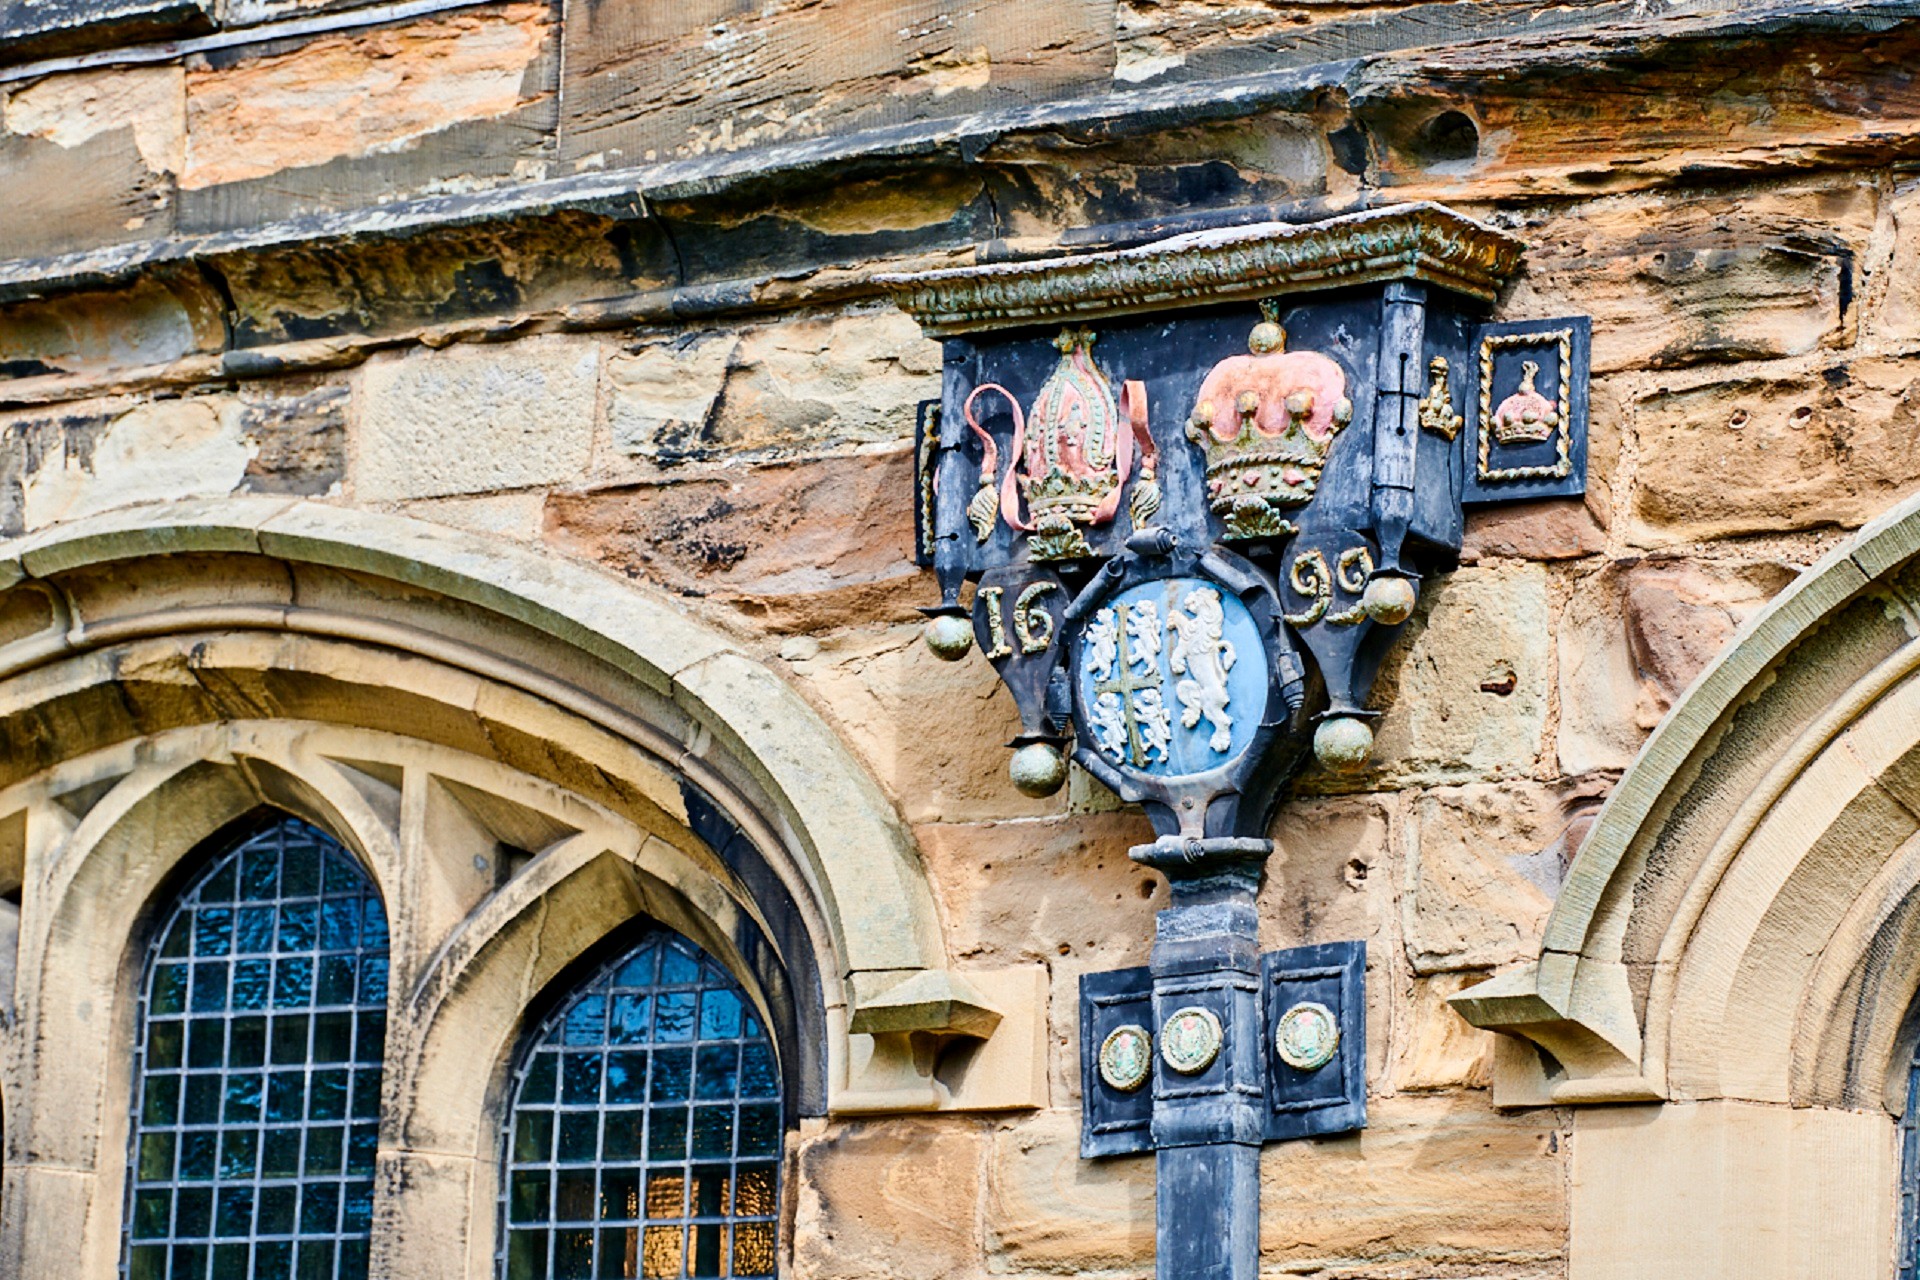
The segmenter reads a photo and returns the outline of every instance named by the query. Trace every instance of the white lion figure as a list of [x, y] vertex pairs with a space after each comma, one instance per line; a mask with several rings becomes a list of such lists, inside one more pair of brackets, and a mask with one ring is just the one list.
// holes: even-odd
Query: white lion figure
[[1188, 677], [1178, 681], [1174, 690], [1182, 706], [1181, 725], [1192, 730], [1204, 716], [1213, 728], [1208, 744], [1215, 753], [1225, 753], [1231, 745], [1233, 721], [1227, 710], [1230, 699], [1226, 677], [1237, 657], [1233, 644], [1223, 639], [1224, 616], [1219, 592], [1205, 587], [1192, 589], [1181, 602], [1187, 614], [1172, 610], [1166, 627], [1179, 635], [1168, 660], [1173, 674]]

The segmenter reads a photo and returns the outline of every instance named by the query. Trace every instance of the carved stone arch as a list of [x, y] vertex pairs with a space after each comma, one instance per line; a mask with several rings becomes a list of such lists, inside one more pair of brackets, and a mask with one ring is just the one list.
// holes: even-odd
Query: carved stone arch
[[1883, 1089], [1906, 1009], [1920, 981], [1920, 675], [1920, 500], [1890, 513], [1807, 571], [1753, 620], [1675, 705], [1617, 786], [1572, 866], [1547, 925], [1540, 959], [1461, 994], [1453, 1003], [1471, 1022], [1527, 1039], [1542, 1051], [1536, 1071], [1508, 1074], [1509, 1099], [1562, 1102], [1717, 1098], [1851, 1108], [1901, 1105]]
[[[360, 861], [387, 902], [399, 873], [399, 853], [390, 830], [345, 780], [327, 777], [298, 761], [285, 725], [213, 724], [186, 728], [72, 759], [0, 794], [0, 808], [19, 816], [30, 849], [23, 905], [11, 1023], [4, 1041], [9, 1078], [27, 1084], [8, 1133], [8, 1163], [18, 1165], [0, 1248], [22, 1247], [18, 1234], [36, 1207], [44, 1212], [58, 1185], [82, 1174], [91, 1193], [117, 1205], [123, 1193], [134, 1025], [140, 977], [154, 926], [211, 842], [250, 818], [271, 811], [302, 819], [337, 839]], [[109, 1274], [118, 1265], [118, 1233], [108, 1215], [94, 1214], [79, 1240], [88, 1273]], [[74, 1252], [72, 1237], [44, 1242]]]
[[1651, 1102], [1575, 1112], [1573, 1273], [1588, 1277], [1672, 1274], [1883, 1276], [1892, 1252], [1897, 1157], [1894, 1128], [1920, 1023], [1913, 1011], [1920, 986], [1920, 499], [1909, 500], [1815, 564], [1751, 621], [1671, 709], [1613, 792], [1571, 867], [1547, 926], [1540, 958], [1462, 993], [1451, 1002], [1471, 1023], [1500, 1032], [1494, 1101], [1502, 1105]]
[[120, 1183], [125, 1173], [129, 948], [98, 941], [127, 938], [173, 866], [211, 830], [262, 804], [310, 819], [364, 859], [387, 901], [394, 944], [394, 998], [411, 1016], [390, 1020], [382, 1185], [406, 1186], [405, 1204], [376, 1220], [375, 1261], [393, 1274], [455, 1276], [485, 1265], [494, 1096], [525, 1002], [635, 914], [658, 919], [689, 935], [733, 969], [786, 1038], [789, 1096], [800, 1111], [1022, 1104], [1040, 1056], [1039, 999], [1020, 1011], [1011, 1065], [979, 1053], [968, 1070], [993, 1083], [986, 1101], [957, 1102], [907, 1044], [992, 1026], [999, 1010], [946, 967], [932, 897], [910, 838], [880, 791], [817, 713], [727, 636], [632, 584], [531, 551], [402, 519], [270, 499], [149, 507], [78, 523], [0, 548], [0, 870], [12, 856], [24, 870], [19, 1023], [0, 1032], [7, 1078], [31, 1084], [9, 1111], [8, 1153], [30, 1153], [25, 1194], [8, 1197], [0, 1254], [51, 1269], [81, 1235], [88, 1273], [114, 1268]]

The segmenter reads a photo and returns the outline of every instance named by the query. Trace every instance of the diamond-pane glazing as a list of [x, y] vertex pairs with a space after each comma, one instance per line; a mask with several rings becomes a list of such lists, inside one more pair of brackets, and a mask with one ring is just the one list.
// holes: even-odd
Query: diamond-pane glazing
[[505, 1280], [587, 1280], [599, 1277], [758, 1277], [774, 1275], [782, 1121], [779, 1079], [771, 1041], [733, 977], [690, 942], [664, 929], [654, 929], [629, 953], [602, 968], [535, 1030], [521, 1054], [503, 1146], [500, 1271]]
[[388, 934], [384, 909], [371, 880], [342, 846], [306, 823], [288, 818], [214, 861], [183, 892], [161, 925], [146, 965], [138, 1016], [131, 1162], [123, 1260], [128, 1280], [366, 1280], [387, 1004]]

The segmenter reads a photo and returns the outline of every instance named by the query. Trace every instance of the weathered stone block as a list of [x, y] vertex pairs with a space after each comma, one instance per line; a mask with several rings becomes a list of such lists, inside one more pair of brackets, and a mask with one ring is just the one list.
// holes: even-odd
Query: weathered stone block
[[1485, 979], [1485, 972], [1470, 971], [1412, 979], [1410, 991], [1399, 995], [1396, 1032], [1391, 1050], [1389, 1076], [1394, 1090], [1419, 1092], [1464, 1088], [1485, 1089], [1491, 1082], [1495, 1034], [1475, 1028], [1446, 1003], [1450, 996]]
[[1639, 456], [1630, 538], [1644, 546], [1745, 534], [1863, 523], [1920, 485], [1920, 361], [1875, 360], [1831, 365], [1795, 377], [1751, 378], [1655, 391], [1633, 409]]
[[1150, 825], [1137, 813], [1019, 821], [927, 824], [914, 830], [943, 908], [950, 952], [957, 958], [1015, 961], [1077, 954], [1093, 968], [1117, 968], [1146, 962], [1156, 912], [1167, 905], [1163, 878], [1129, 861], [1128, 849], [1153, 839]]
[[[1347, 1277], [1480, 1274], [1489, 1266], [1551, 1265], [1565, 1256], [1568, 1212], [1565, 1184], [1566, 1141], [1552, 1113], [1496, 1114], [1480, 1094], [1375, 1098], [1367, 1130], [1344, 1137], [1270, 1145], [1262, 1152], [1262, 1270]], [[1071, 1112], [1050, 1112], [995, 1135], [987, 1223], [994, 1272], [1149, 1276], [1153, 1264], [1154, 1164], [1149, 1155], [1083, 1162], [1077, 1156], [1078, 1116]]]
[[1407, 956], [1417, 974], [1490, 967], [1534, 956], [1569, 851], [1558, 843], [1572, 818], [1553, 791], [1533, 785], [1470, 786], [1433, 792], [1417, 800], [1401, 904]]
[[1596, 553], [1605, 548], [1606, 531], [1591, 505], [1577, 499], [1558, 499], [1479, 508], [1469, 511], [1461, 551], [1461, 563], [1472, 564], [1491, 558], [1516, 558], [1532, 560], [1569, 560]]
[[704, 3], [666, 12], [648, 0], [622, 0], [582, 12], [566, 27], [567, 160], [599, 155], [611, 164], [723, 151], [906, 119], [935, 109], [956, 112], [985, 99], [1040, 99], [1105, 81], [1110, 67], [1111, 9], [1087, 0], [995, 0], [941, 17], [910, 18], [889, 0], [853, 0], [825, 8], [786, 0], [749, 12]]
[[126, 288], [81, 291], [16, 303], [0, 309], [0, 371], [18, 379], [44, 375], [100, 374], [143, 366], [165, 366], [193, 355], [220, 352], [227, 334], [221, 301], [205, 280], [190, 272], [163, 272], [142, 278]]
[[891, 308], [822, 318], [802, 318], [731, 333], [699, 333], [644, 343], [608, 363], [609, 423], [614, 452], [667, 465], [735, 456], [774, 457], [842, 445], [904, 440], [911, 436], [918, 401], [938, 398], [941, 352], [905, 313]]
[[357, 377], [358, 436], [353, 481], [356, 495], [366, 501], [386, 501], [563, 483], [576, 478], [587, 468], [591, 447], [600, 348], [590, 340], [550, 336], [495, 346], [460, 346], [371, 362]]
[[1405, 1096], [1373, 1100], [1367, 1129], [1340, 1138], [1268, 1146], [1262, 1157], [1262, 1257], [1265, 1268], [1333, 1276], [1430, 1276], [1449, 1273], [1482, 1274], [1490, 1265], [1546, 1265], [1565, 1257], [1568, 1216], [1565, 1167], [1568, 1145], [1553, 1112], [1496, 1114], [1481, 1094], [1453, 1094], [1434, 1097]]
[[663, 343], [646, 345], [607, 361], [609, 429], [615, 452], [669, 463], [711, 456], [699, 443], [706, 434], [712, 412], [726, 381], [729, 358], [737, 342], [732, 334], [703, 333], [680, 336]]
[[[1376, 730], [1374, 769], [1393, 782], [1521, 775], [1531, 771], [1538, 759], [1547, 718], [1551, 623], [1546, 569], [1533, 563], [1470, 567], [1432, 579], [1424, 589], [1421, 609], [1387, 660], [1375, 689], [1373, 705], [1385, 710]], [[1321, 774], [1312, 786], [1329, 781]]]
[[321, 38], [259, 56], [197, 68], [187, 74], [186, 120], [191, 146], [179, 180], [183, 190], [210, 187], [351, 158], [404, 149], [453, 126], [507, 116], [525, 103], [529, 69], [543, 56], [551, 35], [551, 12], [545, 4], [519, 3]]
[[1020, 731], [1011, 698], [982, 659], [946, 664], [926, 649], [919, 624], [904, 624], [882, 631], [846, 631], [823, 637], [810, 656], [790, 662], [795, 676], [833, 718], [910, 821], [925, 822], [1052, 814], [1062, 809], [1060, 798], [1029, 799], [1015, 790], [1009, 778], [1007, 741]]
[[1556, 741], [1563, 774], [1626, 768], [1655, 724], [1699, 672], [1727, 644], [1744, 620], [1793, 579], [1793, 567], [1772, 562], [1727, 563], [1677, 559], [1619, 563], [1578, 582], [1568, 602], [1559, 627], [1560, 716]]
[[801, 1140], [793, 1164], [799, 1187], [794, 1226], [794, 1271], [797, 1276], [836, 1280], [943, 1280], [977, 1275], [983, 1270], [980, 1234], [981, 1177], [987, 1149], [986, 1137], [979, 1123], [952, 1120], [924, 1121], [894, 1119], [883, 1122], [833, 1125], [821, 1136]]
[[1883, 1275], [1891, 1272], [1898, 1162], [1896, 1126], [1886, 1114], [1723, 1103], [1581, 1108], [1576, 1114], [1571, 1175], [1573, 1204], [1570, 1273], [1576, 1280], [1638, 1280], [1647, 1276], [1738, 1275], [1756, 1280]]
[[20, 429], [39, 438], [41, 452], [29, 455], [21, 487], [23, 528], [32, 529], [135, 503], [228, 495], [243, 483], [255, 449], [245, 436], [243, 408], [236, 398], [195, 397], [134, 404], [104, 404], [95, 412], [50, 419], [19, 419]]
[[[913, 488], [909, 449], [735, 470], [688, 479], [552, 495], [547, 508], [547, 536], [567, 549], [664, 588], [734, 606], [773, 632], [809, 632], [913, 619], [916, 606], [938, 599], [938, 588], [912, 564], [912, 506], [901, 498]], [[982, 673], [983, 691], [993, 682]]]
[[1893, 235], [1892, 252], [1886, 276], [1886, 287], [1876, 316], [1869, 324], [1869, 333], [1899, 342], [1920, 341], [1920, 182], [1910, 181], [1898, 186], [1887, 201], [1887, 211]]
[[1080, 1117], [1078, 1111], [1051, 1111], [994, 1134], [986, 1220], [988, 1249], [994, 1271], [1076, 1275], [1092, 1273], [1122, 1277], [1151, 1275], [1153, 1267], [1155, 1206], [1153, 1157], [1137, 1156], [1086, 1161], [1078, 1153]]
[[243, 393], [240, 414], [241, 432], [254, 448], [242, 486], [245, 492], [316, 496], [334, 493], [345, 477], [349, 389], [344, 384], [322, 385], [304, 391], [254, 387]]

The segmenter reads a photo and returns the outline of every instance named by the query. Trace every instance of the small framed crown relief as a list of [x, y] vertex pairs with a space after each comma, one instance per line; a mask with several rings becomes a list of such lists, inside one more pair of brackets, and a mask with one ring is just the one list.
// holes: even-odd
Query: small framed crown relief
[[1466, 481], [1463, 501], [1472, 503], [1580, 495], [1585, 490], [1590, 322], [1585, 316], [1558, 319], [1487, 324], [1474, 329], [1467, 398]]

